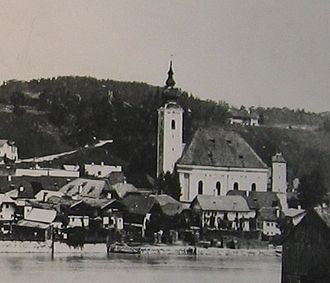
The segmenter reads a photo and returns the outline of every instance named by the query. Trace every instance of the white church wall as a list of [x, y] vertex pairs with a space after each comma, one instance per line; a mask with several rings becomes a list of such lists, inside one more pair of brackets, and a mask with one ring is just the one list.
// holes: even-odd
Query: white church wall
[[182, 192], [181, 201], [192, 201], [198, 193], [199, 182], [202, 181], [203, 185], [203, 195], [218, 195], [217, 182], [221, 183], [220, 191], [220, 195], [226, 195], [228, 191], [233, 190], [236, 182], [238, 185], [238, 190], [245, 191], [250, 191], [254, 190], [259, 191], [267, 191], [267, 185], [268, 171], [267, 169], [227, 168], [220, 168], [189, 166], [185, 166], [178, 164], [178, 171]]

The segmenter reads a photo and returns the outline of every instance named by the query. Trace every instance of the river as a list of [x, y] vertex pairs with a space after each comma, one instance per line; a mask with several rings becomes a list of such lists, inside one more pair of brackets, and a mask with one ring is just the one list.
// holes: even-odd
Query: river
[[187, 256], [156, 256], [112, 255], [108, 257], [103, 255], [73, 256], [58, 256], [52, 261], [49, 255], [37, 254], [0, 254], [0, 271], [1, 277], [0, 282], [16, 283], [17, 282], [33, 283], [72, 282], [82, 283], [93, 282], [116, 282], [120, 283], [131, 282], [154, 282], [158, 283], [173, 282], [178, 282], [182, 283], [195, 282], [209, 283], [213, 282], [230, 283], [280, 283], [280, 259], [275, 257], [268, 256], [242, 257], [213, 257], [205, 256], [201, 257]]

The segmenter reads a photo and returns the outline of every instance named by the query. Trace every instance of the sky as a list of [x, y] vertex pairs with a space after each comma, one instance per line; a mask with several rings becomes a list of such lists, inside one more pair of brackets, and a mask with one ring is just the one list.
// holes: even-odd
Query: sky
[[176, 81], [178, 87], [200, 98], [226, 102], [234, 106], [244, 106], [284, 107], [319, 112], [330, 110], [330, 1], [326, 0], [199, 0], [103, 0], [68, 0], [0, 0], [0, 81], [12, 79], [26, 80], [67, 75], [78, 75], [126, 81], [140, 81], [159, 86], [164, 85], [169, 62], [172, 58]]

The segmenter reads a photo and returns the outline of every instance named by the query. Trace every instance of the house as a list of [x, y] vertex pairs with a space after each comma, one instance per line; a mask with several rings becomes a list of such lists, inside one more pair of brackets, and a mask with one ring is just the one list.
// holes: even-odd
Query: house
[[15, 217], [15, 213], [16, 205], [15, 201], [7, 195], [5, 194], [0, 194], [0, 224], [11, 222], [13, 221]]
[[113, 172], [122, 172], [122, 166], [105, 165], [102, 161], [101, 164], [93, 164], [95, 163], [89, 164], [85, 164], [84, 167], [84, 171], [86, 175], [95, 177], [99, 178], [103, 178], [108, 176]]
[[135, 187], [134, 185], [126, 183], [118, 183], [116, 184], [111, 186], [110, 193], [111, 191], [111, 195], [113, 198], [122, 199], [129, 193], [133, 192], [137, 192], [138, 191]]
[[241, 136], [237, 133], [220, 128], [214, 128], [210, 129], [199, 129], [195, 134], [192, 140], [177, 163], [177, 169], [182, 189], [182, 201], [192, 201], [198, 195], [209, 195], [213, 196], [220, 195], [224, 196], [229, 190], [256, 191], [267, 191], [268, 170], [267, 166]]
[[59, 191], [45, 190], [41, 190], [35, 195], [35, 199], [40, 202], [47, 202], [49, 198], [53, 196], [62, 197], [64, 196], [64, 193]]
[[82, 197], [97, 198], [104, 198], [111, 197], [110, 190], [110, 186], [107, 180], [98, 180], [82, 178], [78, 178], [63, 186], [59, 191], [65, 194], [66, 195], [76, 199], [81, 199]]
[[282, 265], [282, 283], [329, 283], [330, 273], [330, 207], [319, 207], [307, 211], [305, 216], [297, 226], [296, 225], [283, 242]]
[[20, 220], [15, 224], [13, 226], [13, 235], [14, 239], [21, 240], [40, 241], [44, 241], [51, 238], [51, 226], [55, 219], [57, 214], [55, 210], [44, 209], [36, 208], [32, 208], [28, 214], [26, 215], [24, 219]]
[[278, 207], [264, 207], [259, 210], [259, 221], [262, 233], [263, 236], [268, 238], [273, 237], [276, 235], [280, 235], [281, 233], [280, 226], [279, 228], [280, 211]]
[[240, 110], [232, 108], [231, 110], [230, 108], [230, 115], [229, 122], [231, 125], [250, 126], [259, 126], [259, 118], [260, 118], [258, 113], [254, 111], [249, 111], [244, 109], [240, 109]]
[[18, 149], [15, 145], [15, 143], [16, 142], [3, 139], [1, 140], [0, 141], [0, 163], [4, 163], [8, 160], [14, 162], [18, 160]]
[[251, 210], [248, 205], [247, 201], [243, 197], [238, 195], [230, 196], [217, 196], [201, 195], [197, 195], [191, 204], [190, 208], [198, 213], [200, 218], [200, 227], [204, 228], [205, 227], [220, 229], [225, 230], [238, 230], [249, 231], [250, 229], [249, 224], [250, 220], [255, 218], [256, 214], [255, 211]]

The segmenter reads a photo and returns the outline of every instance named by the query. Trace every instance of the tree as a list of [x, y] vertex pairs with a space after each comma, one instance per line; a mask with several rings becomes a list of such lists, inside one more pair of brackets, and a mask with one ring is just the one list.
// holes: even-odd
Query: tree
[[300, 183], [298, 189], [298, 196], [303, 207], [308, 209], [309, 208], [313, 208], [314, 206], [322, 204], [323, 199], [327, 191], [325, 186], [324, 185], [323, 181], [323, 177], [319, 170], [315, 169], [317, 170], [314, 170], [308, 175], [303, 176], [300, 180]]
[[158, 193], [162, 193], [167, 194], [174, 198], [174, 199], [179, 200], [181, 195], [181, 188], [178, 174], [175, 172], [171, 174], [172, 173], [168, 172], [165, 174], [161, 174], [158, 178], [156, 184], [156, 189]]

